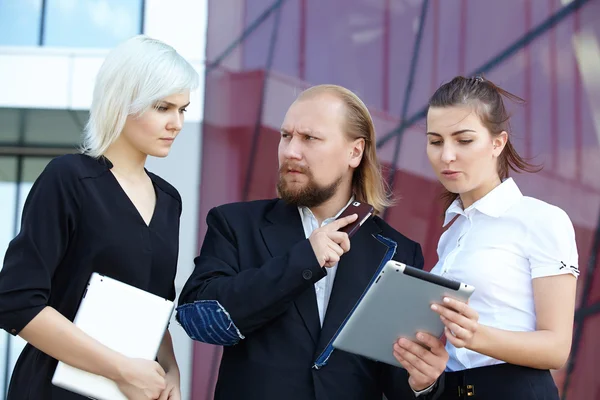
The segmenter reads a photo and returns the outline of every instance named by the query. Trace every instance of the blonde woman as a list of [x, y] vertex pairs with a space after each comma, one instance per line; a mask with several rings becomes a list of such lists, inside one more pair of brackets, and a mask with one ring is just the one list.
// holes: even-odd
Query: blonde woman
[[97, 76], [89, 121], [86, 128], [82, 154], [61, 156], [51, 161], [32, 187], [23, 210], [21, 231], [8, 247], [0, 277], [0, 327], [28, 342], [15, 367], [8, 393], [8, 400], [84, 399], [78, 395], [53, 386], [51, 379], [58, 360], [70, 365], [113, 380], [129, 399], [179, 399], [179, 373], [169, 332], [165, 336], [158, 352], [158, 362], [126, 358], [97, 342], [78, 329], [72, 322], [91, 273], [98, 272], [171, 300], [175, 298], [174, 283], [178, 253], [178, 240], [181, 200], [176, 188], [144, 168], [147, 156], [166, 157], [182, 126], [185, 110], [189, 103], [190, 91], [198, 86], [198, 74], [173, 48], [159, 41], [143, 36], [137, 36], [125, 42], [109, 53]]

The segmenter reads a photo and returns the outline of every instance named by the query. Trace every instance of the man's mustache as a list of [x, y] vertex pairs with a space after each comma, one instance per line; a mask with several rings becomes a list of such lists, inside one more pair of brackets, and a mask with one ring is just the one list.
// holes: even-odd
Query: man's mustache
[[282, 174], [288, 172], [289, 170], [293, 170], [304, 174], [308, 174], [308, 168], [295, 164], [289, 163], [285, 162], [287, 163], [282, 164], [280, 168], [279, 169], [279, 173]]

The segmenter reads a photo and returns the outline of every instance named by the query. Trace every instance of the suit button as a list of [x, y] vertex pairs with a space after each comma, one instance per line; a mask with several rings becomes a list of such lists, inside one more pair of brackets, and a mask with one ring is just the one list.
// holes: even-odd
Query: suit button
[[15, 335], [17, 332], [17, 330], [15, 329], [11, 329], [11, 334]]
[[305, 269], [302, 273], [303, 278], [306, 280], [310, 280], [312, 278], [313, 274], [311, 270]]

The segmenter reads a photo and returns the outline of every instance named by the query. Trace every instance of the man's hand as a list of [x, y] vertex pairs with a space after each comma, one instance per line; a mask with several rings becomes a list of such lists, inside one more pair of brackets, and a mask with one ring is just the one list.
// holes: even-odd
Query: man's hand
[[359, 217], [356, 213], [352, 215], [336, 220], [328, 224], [313, 231], [309, 238], [309, 240], [315, 255], [321, 267], [332, 267], [339, 262], [341, 256], [350, 250], [350, 242], [348, 236], [345, 232], [338, 232], [338, 230], [353, 222]]
[[394, 356], [402, 365], [407, 371], [409, 375], [409, 384], [413, 390], [418, 392], [427, 388], [436, 382], [445, 369], [449, 356], [442, 342], [438, 339], [428, 334], [420, 332], [416, 335], [418, 340], [430, 349], [429, 351], [421, 345], [404, 338], [399, 339], [394, 345]]

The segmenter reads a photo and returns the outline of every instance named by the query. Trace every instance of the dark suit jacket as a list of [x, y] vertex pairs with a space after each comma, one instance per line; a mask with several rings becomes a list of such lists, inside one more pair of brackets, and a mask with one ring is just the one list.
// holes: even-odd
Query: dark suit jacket
[[[219, 300], [245, 338], [233, 346], [224, 347], [215, 396], [216, 400], [258, 399], [263, 400], [381, 400], [384, 393], [389, 400], [401, 400], [414, 398], [405, 370], [335, 349], [326, 366], [318, 370], [311, 367], [359, 298], [377, 269], [388, 248], [373, 236], [380, 233], [398, 244], [394, 259], [419, 268], [423, 268], [423, 256], [419, 245], [400, 234], [378, 217], [369, 218], [351, 240], [351, 250], [341, 257], [322, 329], [319, 322], [314, 283], [326, 275], [326, 269], [320, 267], [309, 242], [305, 237], [298, 209], [277, 199], [224, 205], [211, 210], [207, 217], [208, 228], [200, 254], [195, 261], [195, 269], [181, 293], [180, 305], [200, 300]], [[418, 399], [436, 397], [431, 394]]]

